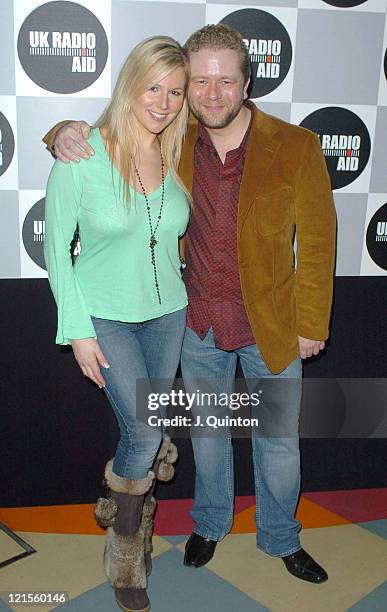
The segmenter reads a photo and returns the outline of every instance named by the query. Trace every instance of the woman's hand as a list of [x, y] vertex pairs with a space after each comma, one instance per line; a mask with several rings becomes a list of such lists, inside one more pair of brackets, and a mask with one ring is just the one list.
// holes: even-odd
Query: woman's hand
[[97, 341], [92, 338], [88, 338], [84, 339], [72, 339], [71, 343], [75, 358], [79, 365], [84, 375], [88, 377], [101, 388], [105, 387], [105, 381], [100, 371], [100, 366], [106, 369], [110, 367], [108, 362], [101, 350]]

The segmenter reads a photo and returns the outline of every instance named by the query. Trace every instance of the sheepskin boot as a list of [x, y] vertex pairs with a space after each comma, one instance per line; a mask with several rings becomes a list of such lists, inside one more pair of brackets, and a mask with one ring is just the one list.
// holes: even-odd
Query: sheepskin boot
[[[175, 471], [173, 464], [177, 460], [178, 454], [176, 446], [171, 441], [169, 436], [166, 433], [156, 457], [152, 468], [157, 480], [164, 481], [169, 481], [173, 478]], [[152, 539], [154, 516], [156, 509], [157, 502], [153, 496], [154, 489], [156, 484], [156, 479], [145, 497], [143, 511], [143, 515], [145, 534], [145, 555], [146, 575], [150, 576], [152, 569], [152, 561], [151, 554], [153, 551]]]
[[147, 514], [143, 513], [144, 499], [152, 487], [155, 476], [154, 472], [150, 471], [147, 477], [139, 480], [131, 480], [114, 474], [112, 469], [113, 459], [106, 464], [105, 473], [105, 481], [110, 491], [110, 497], [98, 499], [95, 511], [96, 520], [100, 525], [108, 528], [104, 556], [105, 571], [108, 578], [115, 591], [116, 600], [119, 606], [127, 612], [148, 612], [150, 604], [146, 591], [147, 579], [145, 561], [145, 537], [147, 518]]

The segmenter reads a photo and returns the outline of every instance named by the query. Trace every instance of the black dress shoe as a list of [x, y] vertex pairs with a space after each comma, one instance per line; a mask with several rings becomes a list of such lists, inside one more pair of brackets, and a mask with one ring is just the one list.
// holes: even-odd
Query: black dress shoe
[[294, 576], [303, 580], [315, 583], [322, 583], [328, 580], [327, 572], [319, 565], [313, 559], [302, 547], [300, 550], [293, 554], [281, 558], [282, 559], [288, 571]]
[[192, 533], [186, 544], [185, 548], [184, 565], [198, 568], [203, 566], [211, 560], [214, 554], [217, 542], [203, 537], [195, 533]]

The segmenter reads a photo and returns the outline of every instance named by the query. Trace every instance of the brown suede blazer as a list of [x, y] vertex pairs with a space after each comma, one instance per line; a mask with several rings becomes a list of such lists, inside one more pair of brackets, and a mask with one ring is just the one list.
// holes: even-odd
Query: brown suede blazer
[[[332, 297], [336, 220], [329, 177], [318, 137], [314, 133], [266, 114], [254, 107], [254, 119], [246, 156], [239, 198], [237, 225], [237, 244], [240, 278], [244, 304], [256, 342], [267, 365], [273, 373], [281, 373], [299, 354], [297, 336], [324, 341], [329, 335], [328, 329]], [[194, 166], [194, 148], [197, 138], [197, 122], [191, 117], [181, 156], [179, 172], [188, 189], [192, 189]], [[44, 141], [50, 148], [57, 130], [62, 126], [64, 122], [57, 125], [45, 136]], [[293, 241], [295, 228], [297, 243], [297, 269], [294, 264]]]
[[[324, 341], [329, 335], [328, 329], [332, 299], [336, 219], [329, 177], [318, 137], [310, 131], [290, 124], [254, 108], [254, 117], [240, 189], [237, 223], [237, 246], [240, 278], [244, 304], [256, 342], [267, 365], [273, 373], [281, 373], [299, 354], [297, 336]], [[198, 128], [196, 121], [191, 118], [180, 161], [179, 173], [188, 189], [192, 190], [194, 149]], [[297, 269], [294, 264], [293, 241], [295, 228], [297, 243]]]

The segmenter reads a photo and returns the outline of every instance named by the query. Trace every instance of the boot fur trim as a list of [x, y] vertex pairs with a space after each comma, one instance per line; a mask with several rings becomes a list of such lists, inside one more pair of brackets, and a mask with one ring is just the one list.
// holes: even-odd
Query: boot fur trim
[[112, 491], [119, 493], [124, 493], [134, 495], [142, 495], [148, 492], [152, 484], [155, 477], [155, 472], [149, 471], [146, 478], [134, 480], [119, 476], [113, 472], [113, 458], [107, 462], [105, 469], [105, 479], [108, 486]]
[[146, 589], [146, 573], [144, 551], [144, 529], [142, 525], [139, 530], [133, 535], [121, 536], [115, 533], [112, 527], [108, 527], [104, 557], [104, 565], [106, 574], [112, 586], [116, 588], [127, 588]]

